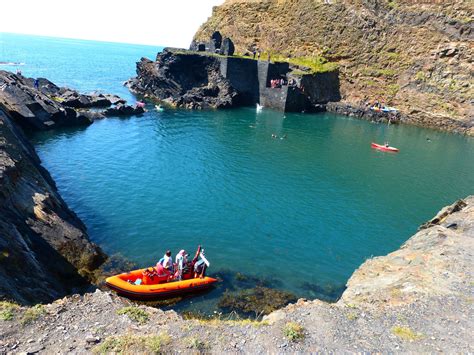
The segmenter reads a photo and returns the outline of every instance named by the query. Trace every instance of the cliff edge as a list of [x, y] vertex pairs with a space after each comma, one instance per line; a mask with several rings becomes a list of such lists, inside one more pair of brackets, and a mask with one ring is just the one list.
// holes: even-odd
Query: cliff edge
[[474, 86], [472, 81], [474, 32], [472, 1], [462, 0], [452, 2], [436, 1], [378, 0], [228, 0], [222, 5], [214, 8], [212, 16], [201, 27], [195, 35], [194, 42], [206, 41], [214, 31], [219, 31], [224, 36], [232, 38], [237, 52], [243, 54], [255, 51], [271, 53], [273, 57], [304, 58], [309, 57], [322, 59], [338, 65], [340, 71], [342, 102], [355, 107], [367, 107], [367, 103], [381, 102], [395, 107], [406, 117], [405, 121], [414, 124], [474, 135]]
[[6, 303], [0, 303], [0, 352], [69, 352], [80, 353], [94, 351], [101, 353], [111, 352], [144, 353], [183, 352], [201, 352], [221, 354], [225, 352], [269, 353], [356, 352], [474, 352], [471, 336], [474, 329], [473, 289], [474, 217], [474, 195], [443, 209], [437, 216], [427, 223], [398, 250], [388, 255], [367, 260], [352, 276], [342, 297], [337, 303], [330, 304], [318, 300], [310, 301], [302, 299], [265, 317], [261, 322], [246, 320], [230, 320], [223, 316], [209, 319], [185, 319], [173, 311], [166, 311], [132, 303], [109, 292], [98, 291], [81, 296], [75, 295], [44, 306], [28, 308]]

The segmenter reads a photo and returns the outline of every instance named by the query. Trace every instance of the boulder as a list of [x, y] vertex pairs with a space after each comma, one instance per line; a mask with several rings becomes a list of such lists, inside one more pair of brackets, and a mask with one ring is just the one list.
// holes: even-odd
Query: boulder
[[112, 116], [127, 116], [143, 114], [145, 112], [143, 107], [139, 106], [132, 106], [119, 103], [119, 104], [114, 107], [109, 108], [104, 111], [103, 110], [103, 115], [107, 117]]
[[235, 47], [231, 39], [229, 38], [224, 38], [221, 49], [221, 54], [229, 56], [231, 56], [234, 54], [235, 48]]
[[219, 31], [215, 31], [211, 36], [209, 44], [209, 51], [211, 52], [215, 52], [221, 48], [222, 42], [222, 36]]

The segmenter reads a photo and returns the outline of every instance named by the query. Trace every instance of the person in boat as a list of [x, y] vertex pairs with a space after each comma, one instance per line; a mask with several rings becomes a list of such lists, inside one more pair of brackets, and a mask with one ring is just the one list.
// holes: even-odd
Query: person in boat
[[200, 250], [199, 257], [200, 257], [198, 261], [194, 263], [194, 268], [193, 266], [194, 272], [194, 278], [198, 278], [197, 277], [201, 278], [205, 277], [205, 273], [208, 265], [209, 264], [204, 254], [203, 248], [201, 252]]
[[165, 254], [159, 261], [157, 264], [157, 268], [158, 270], [158, 265], [161, 265], [163, 269], [169, 271], [171, 274], [173, 271], [174, 267], [172, 258], [172, 254], [170, 250], [167, 250]]
[[384, 144], [384, 145], [387, 149], [389, 147], [389, 143], [387, 140]]
[[183, 272], [187, 263], [187, 257], [188, 255], [185, 250], [181, 250], [176, 256], [176, 260], [175, 260], [177, 267], [176, 279], [181, 280], [183, 276]]

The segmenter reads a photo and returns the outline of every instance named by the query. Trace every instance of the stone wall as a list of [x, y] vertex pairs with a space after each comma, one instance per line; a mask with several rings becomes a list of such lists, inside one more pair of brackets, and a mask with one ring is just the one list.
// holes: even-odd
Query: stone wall
[[270, 108], [276, 109], [281, 111], [285, 111], [288, 88], [287, 86], [284, 86], [280, 88], [264, 88], [261, 93], [260, 98], [260, 104], [265, 107]]
[[243, 105], [252, 105], [258, 102], [260, 94], [259, 75], [258, 61], [241, 58], [226, 57], [220, 59], [220, 67], [221, 73], [239, 93], [239, 103]]

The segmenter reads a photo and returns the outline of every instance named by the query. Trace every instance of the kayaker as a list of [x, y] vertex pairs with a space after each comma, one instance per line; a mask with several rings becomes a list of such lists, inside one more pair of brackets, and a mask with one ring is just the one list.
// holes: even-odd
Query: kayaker
[[387, 140], [384, 144], [384, 145], [387, 149], [389, 147], [389, 143]]

